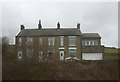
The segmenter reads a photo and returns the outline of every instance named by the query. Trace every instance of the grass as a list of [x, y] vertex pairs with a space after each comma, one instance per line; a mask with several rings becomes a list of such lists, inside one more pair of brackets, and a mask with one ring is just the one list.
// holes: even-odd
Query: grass
[[118, 53], [118, 49], [112, 48], [104, 48], [104, 52], [107, 53], [116, 53], [114, 54]]
[[110, 59], [109, 60], [113, 59], [111, 60], [118, 60], [118, 56], [117, 56], [105, 55], [104, 59], [106, 60]]
[[105, 46], [104, 51], [104, 59], [107, 60], [118, 60], [120, 58], [118, 54], [118, 52], [120, 49], [112, 48], [106, 48]]

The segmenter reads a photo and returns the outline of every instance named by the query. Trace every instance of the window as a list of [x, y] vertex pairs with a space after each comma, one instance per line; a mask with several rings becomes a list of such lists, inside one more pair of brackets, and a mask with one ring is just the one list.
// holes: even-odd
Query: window
[[64, 37], [61, 36], [60, 39], [60, 45], [63, 46], [64, 44]]
[[48, 50], [48, 56], [47, 54], [48, 57], [47, 58], [51, 60], [53, 59], [55, 52], [54, 50]]
[[75, 57], [76, 55], [76, 50], [74, 49], [70, 49], [69, 52], [70, 57]]
[[69, 46], [76, 46], [76, 37], [74, 36], [70, 36], [69, 39]]
[[86, 41], [87, 45], [89, 45], [89, 41]]
[[33, 54], [33, 49], [27, 49], [27, 57], [31, 58]]
[[91, 42], [88, 44], [93, 45], [93, 41], [89, 41]]
[[94, 41], [94, 45], [98, 45], [97, 41]]
[[39, 57], [38, 55], [39, 62], [43, 60], [43, 52], [41, 51], [39, 51]]
[[89, 44], [89, 46], [94, 45], [92, 46], [97, 45], [98, 45], [98, 42], [96, 41], [82, 41], [82, 45], [88, 46]]
[[39, 44], [42, 45], [42, 38], [39, 39]]
[[31, 37], [27, 37], [27, 44], [29, 45], [33, 45], [33, 39]]
[[54, 38], [53, 37], [49, 37], [48, 39], [48, 43], [49, 47], [50, 45], [54, 45]]
[[18, 45], [21, 46], [22, 44], [22, 38], [18, 38]]
[[22, 59], [22, 52], [20, 50], [18, 53], [18, 59]]

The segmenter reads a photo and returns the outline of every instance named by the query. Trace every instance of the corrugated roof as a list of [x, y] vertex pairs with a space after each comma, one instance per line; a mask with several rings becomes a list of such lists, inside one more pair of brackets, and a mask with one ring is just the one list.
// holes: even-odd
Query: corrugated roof
[[81, 31], [79, 29], [75, 28], [68, 28], [70, 29], [66, 28], [67, 29], [63, 28], [65, 29], [25, 29], [21, 30], [17, 36], [60, 36], [65, 35], [63, 36], [68, 35], [66, 36], [72, 35], [70, 36], [75, 35], [77, 36], [78, 34], [78, 36], [81, 35]]
[[99, 34], [97, 33], [82, 33], [82, 38], [101, 38]]

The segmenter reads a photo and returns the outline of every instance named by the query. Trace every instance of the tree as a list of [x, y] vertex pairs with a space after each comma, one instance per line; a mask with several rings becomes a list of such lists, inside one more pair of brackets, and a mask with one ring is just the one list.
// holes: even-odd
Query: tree
[[4, 36], [2, 38], [2, 53], [4, 53], [7, 46], [9, 42], [9, 41], [8, 37]]

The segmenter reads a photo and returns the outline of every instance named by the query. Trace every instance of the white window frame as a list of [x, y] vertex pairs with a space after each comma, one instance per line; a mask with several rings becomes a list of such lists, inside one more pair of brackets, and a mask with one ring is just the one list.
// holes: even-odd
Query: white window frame
[[[98, 45], [98, 41], [95, 40], [93, 43], [94, 43], [94, 45]], [[95, 42], [96, 42], [97, 43], [95, 43]]]
[[43, 44], [43, 40], [41, 36], [39, 39], [39, 45], [42, 45]]
[[21, 46], [22, 44], [22, 38], [20, 36], [18, 39], [18, 45]]
[[76, 49], [69, 49], [69, 58], [70, 56], [71, 58], [70, 53], [70, 52], [74, 52], [72, 51], [70, 50], [73, 50], [75, 51], [75, 53], [74, 57], [76, 57]]
[[[50, 46], [54, 46], [54, 37], [48, 37], [48, 45]], [[50, 42], [52, 39], [52, 45]]]
[[64, 44], [64, 36], [60, 36], [60, 46], [63, 46]]
[[[76, 46], [76, 36], [69, 36], [69, 46]], [[75, 44], [71, 44], [70, 42], [71, 38], [74, 38]]]
[[83, 39], [82, 44], [83, 45], [85, 45], [85, 41]]
[[[22, 51], [18, 51], [18, 59], [22, 59]], [[21, 53], [21, 57], [20, 55]]]
[[33, 38], [31, 37], [27, 37], [27, 44], [29, 45], [33, 45]]
[[27, 57], [30, 57], [31, 58], [33, 54], [33, 49], [27, 49]]

